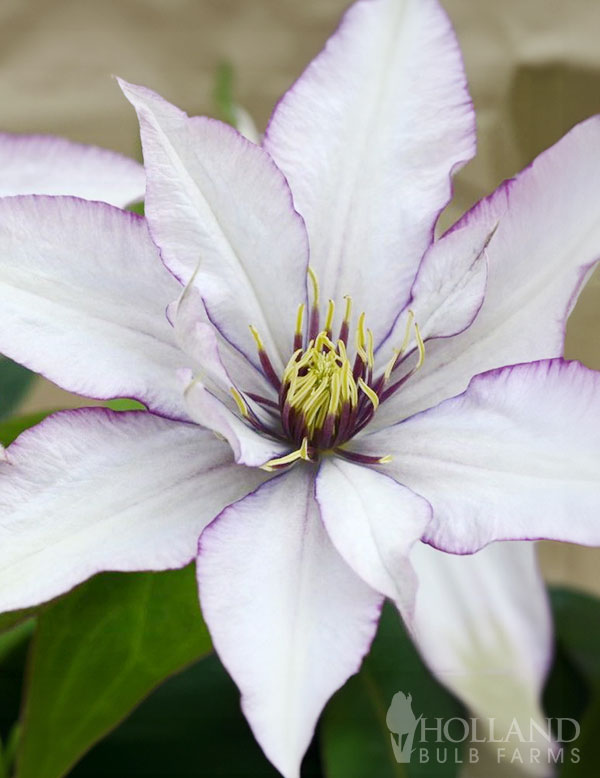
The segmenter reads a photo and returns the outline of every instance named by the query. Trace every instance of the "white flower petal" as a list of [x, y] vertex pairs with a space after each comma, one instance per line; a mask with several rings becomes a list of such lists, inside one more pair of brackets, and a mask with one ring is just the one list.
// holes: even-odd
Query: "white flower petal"
[[0, 196], [27, 194], [70, 195], [92, 200], [99, 200], [121, 207], [143, 200], [145, 189], [145, 175], [142, 165], [122, 155], [102, 148], [75, 143], [59, 137], [40, 135], [16, 135], [0, 132]]
[[450, 173], [473, 156], [475, 149], [474, 115], [468, 93], [460, 52], [448, 18], [436, 0], [361, 0], [351, 7], [325, 48], [278, 104], [266, 132], [264, 145], [289, 180], [296, 206], [305, 219], [310, 236], [311, 262], [323, 286], [323, 296], [341, 301], [343, 295], [352, 295], [361, 310], [366, 310], [377, 343], [388, 332], [396, 316], [407, 301], [417, 267], [432, 238], [435, 220], [451, 196]]
[[[426, 253], [421, 264], [411, 291], [411, 300], [399, 316], [386, 340], [381, 345], [376, 356], [377, 364], [386, 366], [394, 349], [399, 349], [408, 334], [409, 340], [405, 348], [405, 353], [415, 348], [415, 341], [411, 329], [413, 317], [423, 340], [441, 337], [446, 338], [462, 331], [471, 325], [483, 304], [487, 281], [487, 268], [486, 249], [493, 236], [486, 224], [482, 223], [478, 229], [461, 230], [455, 229], [433, 244]], [[396, 372], [393, 372], [391, 382], [395, 380]]]
[[385, 474], [338, 458], [329, 457], [322, 462], [316, 482], [316, 496], [327, 532], [337, 550], [353, 570], [375, 590], [395, 601], [405, 615], [410, 614], [414, 606], [416, 578], [408, 557], [412, 546], [421, 537], [431, 517], [431, 509], [427, 502], [393, 480]]
[[175, 343], [173, 330], [165, 316], [165, 306], [179, 295], [181, 288], [164, 268], [142, 217], [103, 204], [65, 197], [23, 196], [0, 199], [0, 306], [3, 314], [0, 330], [0, 352], [42, 374], [68, 390], [94, 398], [135, 397], [157, 412], [176, 417], [185, 416], [183, 397], [174, 372], [187, 361]]
[[167, 266], [186, 284], [195, 273], [194, 281], [202, 295], [210, 320], [232, 344], [241, 349], [258, 366], [258, 359], [249, 324], [257, 327], [271, 357], [280, 371], [291, 355], [297, 306], [305, 300], [308, 247], [304, 222], [294, 210], [288, 183], [266, 152], [223, 123], [203, 117], [191, 118], [149, 90], [120, 81], [123, 91], [136, 109], [140, 123], [147, 178], [146, 214], [155, 241]]
[[354, 445], [362, 454], [387, 453], [394, 457], [386, 467], [395, 479], [426, 498], [433, 508], [433, 519], [426, 532], [426, 539], [438, 548], [459, 553], [470, 553], [495, 540], [546, 538], [593, 545], [600, 545], [600, 375], [574, 362], [551, 360], [500, 369], [475, 377], [465, 393], [387, 429], [367, 435]]
[[267, 476], [260, 471], [234, 465], [229, 446], [195, 425], [164, 419], [145, 412], [114, 413], [105, 409], [85, 409], [58, 413], [23, 434], [7, 451], [7, 461], [0, 464], [0, 612], [34, 605], [61, 594], [97, 572], [108, 570], [124, 571], [159, 570], [181, 567], [194, 558], [200, 532], [224, 506], [256, 488]]
[[[507, 737], [514, 718], [528, 738], [531, 720], [545, 730], [546, 726], [540, 704], [541, 689], [550, 663], [553, 646], [551, 617], [545, 587], [537, 566], [534, 543], [495, 543], [472, 555], [458, 556], [441, 552], [421, 543], [415, 544], [411, 557], [419, 582], [414, 622], [417, 645], [429, 667], [439, 679], [466, 704], [472, 713], [484, 720], [493, 718], [495, 738]], [[538, 739], [531, 744], [519, 742], [514, 736], [504, 743], [487, 745], [475, 744], [477, 749], [504, 748], [505, 759], [494, 775], [510, 776], [510, 756], [516, 747], [527, 764], [520, 766], [527, 774], [545, 776], [552, 774], [544, 757], [536, 764], [529, 749], [539, 747], [544, 755], [553, 746], [537, 733]], [[477, 727], [481, 737], [489, 734], [485, 722], [480, 720]]]
[[247, 360], [243, 354], [229, 344], [212, 325], [207, 315], [199, 290], [194, 286], [188, 286], [174, 309], [173, 320], [177, 341], [182, 349], [191, 359], [191, 364], [200, 371], [200, 376], [212, 392], [218, 390], [231, 400], [230, 389], [233, 384], [240, 390], [256, 394], [276, 402], [278, 397], [272, 385], [268, 383], [263, 373]]
[[311, 739], [315, 724], [326, 701], [359, 667], [376, 630], [381, 598], [354, 574], [333, 547], [322, 524], [313, 496], [314, 482], [310, 468], [297, 466], [224, 511], [201, 535], [198, 563], [198, 576], [204, 616], [209, 627], [216, 650], [242, 692], [242, 707], [256, 738], [269, 758], [285, 778], [298, 778], [301, 759]]
[[378, 415], [377, 424], [384, 425], [421, 411], [463, 391], [473, 375], [501, 366], [562, 356], [566, 322], [579, 293], [600, 255], [600, 210], [597, 199], [597, 183], [600, 178], [600, 117], [594, 117], [578, 125], [554, 146], [543, 153], [514, 179], [505, 183], [492, 195], [478, 204], [459, 223], [467, 251], [471, 235], [498, 226], [487, 250], [489, 272], [485, 301], [473, 324], [464, 332], [451, 339], [432, 341], [426, 345], [425, 364], [396, 396], [385, 403]]
[[255, 430], [231, 408], [218, 398], [197, 378], [192, 381], [185, 390], [186, 407], [192, 419], [226, 439], [232, 447], [236, 462], [253, 467], [258, 467], [273, 459], [289, 453], [293, 447], [291, 443], [275, 439]]

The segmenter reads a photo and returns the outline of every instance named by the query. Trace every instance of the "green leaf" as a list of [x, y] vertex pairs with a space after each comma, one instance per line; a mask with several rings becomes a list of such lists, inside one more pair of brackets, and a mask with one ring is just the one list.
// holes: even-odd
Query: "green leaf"
[[[128, 206], [127, 210], [135, 213], [139, 215], [144, 215], [145, 211], [145, 206], [144, 202], [138, 202], [140, 203], [135, 203]], [[140, 155], [141, 158], [141, 152]]]
[[[281, 778], [280, 773], [266, 760], [240, 711], [238, 691], [214, 653], [163, 684], [117, 729], [95, 747], [75, 768], [69, 778], [96, 778], [115, 775], [115, 765], [118, 765], [118, 775], [140, 778], [201, 778]], [[321, 778], [318, 751], [314, 743], [303, 763], [302, 778]]]
[[106, 401], [105, 405], [112, 410], [117, 411], [142, 410], [146, 410], [146, 407], [139, 401], [127, 398], [120, 398]]
[[15, 410], [31, 386], [36, 375], [26, 368], [5, 357], [0, 356], [0, 418], [5, 417]]
[[581, 734], [573, 744], [571, 751], [565, 756], [564, 766], [560, 774], [561, 778], [597, 778], [600, 761], [600, 739], [598, 735], [600, 728], [600, 692], [588, 708], [581, 722]]
[[35, 619], [30, 618], [16, 624], [9, 630], [5, 631], [0, 634], [0, 663], [24, 642], [30, 639], [33, 634], [35, 626]]
[[600, 761], [600, 741], [597, 734], [600, 729], [600, 600], [592, 595], [564, 588], [555, 588], [550, 590], [557, 645], [556, 656], [545, 691], [544, 700], [547, 713], [552, 716], [573, 718], [581, 723], [581, 735], [575, 742], [566, 746], [564, 758], [564, 766], [560, 773], [561, 778], [596, 778]]
[[[326, 709], [321, 726], [321, 738], [325, 775], [329, 778], [364, 778], [371, 775], [380, 778], [431, 778], [436, 747], [448, 747], [448, 763], [435, 764], [435, 778], [449, 778], [456, 775], [458, 767], [453, 744], [442, 742], [415, 743], [412, 757], [408, 765], [396, 762], [386, 721], [386, 715], [395, 693], [400, 691], [411, 695], [414, 714], [433, 719], [447, 719], [464, 715], [463, 709], [453, 696], [435, 681], [419, 657], [394, 608], [388, 604], [384, 607], [377, 636], [360, 672], [350, 680], [334, 697]], [[421, 756], [421, 748], [427, 749]]]
[[600, 600], [594, 596], [573, 590], [562, 588], [554, 588], [550, 593], [556, 633], [558, 642], [564, 649], [572, 661], [591, 684], [600, 687]]
[[13, 418], [6, 420], [0, 422], [0, 443], [6, 447], [11, 443], [24, 431], [29, 428], [34, 426], [40, 422], [53, 411], [44, 411]]
[[[0, 421], [0, 443], [5, 446], [9, 445], [24, 431], [34, 426], [42, 421], [49, 415], [57, 411], [55, 410], [47, 410]], [[142, 410], [146, 410], [145, 406], [137, 400], [125, 398], [112, 399], [105, 402], [106, 407], [116, 411]]]
[[234, 70], [231, 62], [221, 62], [218, 67], [215, 76], [215, 82], [213, 92], [213, 98], [215, 105], [217, 116], [220, 120], [236, 127], [235, 101], [234, 98]]
[[26, 620], [35, 613], [35, 608], [25, 609], [26, 610], [14, 611], [0, 614], [0, 636], [6, 631], [11, 629], [16, 625]]
[[210, 639], [199, 610], [194, 572], [191, 566], [182, 570], [159, 573], [118, 574], [110, 573], [100, 575], [40, 611], [31, 658], [17, 774], [20, 778], [56, 778], [65, 774], [89, 747], [116, 725], [159, 683], [211, 650]]
[[10, 778], [15, 761], [17, 745], [19, 741], [21, 729], [18, 722], [13, 725], [6, 740], [6, 744], [3, 748], [0, 741], [0, 778]]
[[0, 637], [0, 641], [3, 645], [2, 658], [0, 665], [0, 734], [4, 747], [5, 764], [12, 763], [16, 734], [15, 723], [19, 717], [27, 654], [31, 642], [29, 638], [31, 627], [23, 624], [15, 627], [15, 635], [5, 631]]

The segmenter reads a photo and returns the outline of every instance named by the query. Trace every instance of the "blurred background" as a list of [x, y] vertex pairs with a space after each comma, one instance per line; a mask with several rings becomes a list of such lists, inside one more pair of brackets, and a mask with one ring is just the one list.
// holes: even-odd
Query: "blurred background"
[[[322, 46], [347, 4], [346, 0], [102, 0], [4, 0], [0, 6], [0, 130], [51, 133], [140, 156], [134, 112], [122, 96], [111, 73], [151, 87], [191, 114], [216, 113], [212, 95], [218, 66], [226, 60], [234, 66], [237, 101], [249, 110], [262, 130], [275, 101]], [[464, 209], [530, 162], [536, 154], [560, 138], [573, 124], [600, 110], [600, 2], [585, 0], [442, 0], [457, 30], [478, 117], [479, 152], [477, 158], [458, 175], [455, 201], [443, 218], [450, 224]], [[567, 356], [600, 370], [600, 272], [595, 272], [570, 319], [567, 340]], [[547, 543], [540, 549], [545, 574], [551, 582], [572, 584], [600, 594], [600, 551]], [[24, 413], [87, 403], [38, 378], [20, 410]]]

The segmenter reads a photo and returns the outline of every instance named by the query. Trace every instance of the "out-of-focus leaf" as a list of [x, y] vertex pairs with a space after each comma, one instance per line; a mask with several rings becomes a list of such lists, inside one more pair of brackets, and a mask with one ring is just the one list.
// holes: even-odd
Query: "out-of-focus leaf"
[[557, 644], [557, 652], [545, 691], [544, 700], [548, 716], [576, 719], [581, 725], [581, 734], [573, 743], [567, 744], [563, 754], [563, 766], [560, 774], [561, 778], [596, 778], [600, 761], [600, 741], [597, 734], [600, 729], [600, 600], [588, 594], [563, 588], [553, 588], [550, 592]]
[[[34, 426], [42, 421], [50, 414], [56, 412], [55, 410], [46, 410], [37, 412], [0, 421], [0, 443], [6, 447], [11, 443], [24, 431]], [[105, 402], [106, 407], [116, 411], [141, 410], [146, 410], [145, 406], [137, 400], [125, 398], [120, 399], [109, 400]]]
[[[96, 746], [75, 768], [69, 778], [104, 778], [115, 775], [115, 765], [119, 776], [140, 778], [281, 778], [277, 770], [267, 761], [253, 737], [240, 709], [238, 691], [214, 653], [160, 686], [122, 725]], [[321, 778], [318, 750], [313, 744], [303, 764], [302, 778]]]
[[[144, 202], [138, 202], [140, 203], [135, 203], [129, 206], [128, 206], [127, 210], [136, 213], [140, 215], [144, 215], [145, 211], [145, 206]], [[141, 149], [139, 155], [141, 158]]]
[[544, 690], [543, 699], [543, 706], [547, 716], [553, 719], [562, 718], [573, 718], [577, 720], [581, 719], [590, 701], [590, 692], [589, 685], [584, 676], [568, 655], [562, 645], [558, 643], [555, 648], [554, 658]]
[[6, 740], [5, 746], [0, 738], [0, 778], [10, 778], [14, 762], [18, 740], [20, 733], [20, 727], [17, 722], [12, 728]]
[[26, 610], [14, 611], [0, 614], [0, 635], [6, 631], [11, 629], [16, 625], [26, 620], [35, 613], [35, 608], [25, 609]]
[[11, 762], [10, 752], [13, 747], [14, 735], [13, 731], [19, 716], [26, 659], [30, 643], [29, 634], [31, 628], [26, 628], [22, 625], [15, 626], [16, 638], [9, 637], [10, 632], [4, 632], [0, 638], [4, 648], [0, 665], [0, 735], [4, 748], [4, 755], [5, 763]]
[[159, 683], [211, 650], [210, 639], [199, 610], [193, 568], [162, 573], [104, 574], [94, 578], [40, 611], [29, 669], [23, 731], [19, 751], [17, 775], [21, 778], [56, 778], [65, 774], [89, 747], [116, 725]]
[[53, 411], [43, 411], [0, 421], [0, 443], [6, 447], [15, 440], [22, 432], [40, 422]]
[[33, 634], [35, 626], [35, 619], [30, 618], [14, 625], [12, 629], [3, 632], [0, 636], [0, 663], [16, 649], [22, 643], [30, 639]]
[[[378, 778], [431, 778], [434, 749], [447, 747], [450, 758], [444, 763], [435, 765], [435, 778], [449, 778], [456, 775], [458, 766], [454, 757], [456, 745], [449, 743], [413, 743], [415, 750], [409, 764], [398, 764], [393, 753], [389, 730], [386, 723], [386, 715], [395, 693], [400, 692], [411, 695], [414, 715], [444, 720], [463, 715], [464, 711], [454, 697], [436, 682], [422, 662], [401, 623], [396, 611], [388, 603], [384, 608], [377, 636], [360, 672], [349, 680], [326, 707], [321, 729], [321, 739], [325, 775], [329, 778], [364, 778], [369, 775]], [[426, 749], [426, 754], [422, 758], [420, 749]]]
[[26, 368], [5, 357], [0, 356], [0, 418], [6, 417], [16, 409], [32, 384], [36, 375]]
[[218, 67], [215, 76], [215, 81], [213, 91], [213, 98], [216, 110], [217, 116], [220, 120], [236, 128], [236, 115], [234, 95], [234, 71], [231, 62], [222, 62]]
[[117, 399], [106, 401], [105, 405], [112, 410], [117, 411], [142, 410], [146, 410], [146, 407], [140, 402], [136, 400], [127, 398], [121, 398]]
[[590, 683], [600, 687], [600, 600], [588, 594], [562, 588], [551, 589], [551, 600], [555, 624], [555, 628], [558, 641]]
[[600, 693], [597, 693], [581, 721], [581, 734], [565, 757], [564, 766], [560, 773], [561, 778], [597, 778], [599, 772], [600, 758], [600, 739], [597, 735], [600, 731]]

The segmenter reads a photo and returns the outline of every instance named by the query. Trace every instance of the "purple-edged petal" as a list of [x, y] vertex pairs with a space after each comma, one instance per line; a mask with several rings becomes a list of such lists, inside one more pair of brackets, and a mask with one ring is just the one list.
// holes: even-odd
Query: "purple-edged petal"
[[182, 392], [174, 371], [186, 364], [186, 358], [176, 345], [173, 330], [165, 317], [165, 306], [179, 295], [181, 288], [162, 265], [143, 218], [105, 204], [64, 197], [24, 196], [0, 199], [0, 307], [3, 315], [0, 330], [0, 352], [40, 373], [66, 389], [94, 398], [136, 397], [152, 409], [173, 417], [185, 416]]
[[[526, 169], [472, 209], [457, 225], [465, 239], [465, 252], [470, 246], [470, 235], [498, 226], [487, 250], [489, 272], [485, 301], [472, 326], [452, 339], [432, 341], [426, 345], [425, 364], [397, 395], [383, 405], [378, 414], [378, 424], [392, 423], [429, 407], [464, 390], [472, 376], [496, 367], [560, 356], [563, 352], [566, 321], [584, 284], [600, 254], [600, 209], [597, 196], [597, 183], [600, 178], [600, 117], [594, 117], [578, 125], [554, 146], [543, 153]], [[451, 231], [447, 239], [456, 238]]]
[[264, 145], [289, 180], [296, 206], [306, 221], [310, 238], [311, 262], [323, 287], [323, 296], [340, 301], [344, 295], [352, 295], [361, 310], [366, 310], [377, 343], [387, 332], [406, 301], [419, 263], [432, 238], [434, 222], [451, 195], [450, 175], [454, 169], [471, 158], [475, 150], [474, 114], [467, 90], [460, 52], [449, 20], [436, 0], [361, 0], [352, 6], [325, 48], [280, 101], [267, 128]]
[[395, 601], [409, 620], [414, 604], [417, 581], [409, 559], [410, 550], [415, 542], [420, 539], [431, 517], [431, 509], [427, 502], [383, 473], [331, 456], [323, 461], [316, 482], [316, 495], [325, 527], [335, 547], [351, 568], [375, 590]]
[[242, 692], [242, 707], [255, 736], [269, 759], [286, 778], [298, 778], [301, 759], [312, 737], [316, 722], [328, 698], [358, 669], [374, 635], [382, 598], [359, 579], [334, 549], [321, 522], [313, 495], [314, 479], [312, 468], [297, 466], [227, 509], [202, 533], [197, 566], [203, 613], [219, 656]]
[[236, 462], [257, 468], [272, 459], [288, 454], [294, 446], [288, 442], [276, 439], [256, 430], [234, 410], [235, 406], [232, 398], [228, 404], [210, 391], [200, 378], [192, 379], [185, 389], [186, 407], [190, 417], [199, 424], [213, 431], [227, 440], [233, 450]]
[[[441, 337], [446, 338], [462, 331], [471, 325], [481, 309], [485, 296], [488, 272], [486, 250], [493, 235], [486, 224], [482, 223], [479, 228], [466, 231], [457, 229], [432, 244], [424, 256], [411, 291], [411, 299], [396, 321], [389, 335], [379, 349], [376, 361], [383, 366], [387, 364], [394, 349], [399, 349], [411, 331], [412, 321], [416, 322], [423, 340]], [[416, 345], [413, 334], [405, 346], [405, 351], [414, 349]], [[390, 380], [395, 381], [396, 372]]]
[[[537, 566], [534, 543], [493, 543], [474, 555], [460, 556], [443, 553], [421, 543], [415, 545], [411, 557], [419, 582], [414, 620], [414, 636], [423, 657], [434, 674], [464, 702], [473, 714], [479, 717], [477, 728], [480, 738], [501, 740], [512, 733], [506, 742], [473, 743], [484, 759], [486, 752], [492, 752], [485, 776], [511, 776], [511, 755], [516, 748], [525, 762], [514, 775], [551, 776], [546, 752], [553, 746], [538, 732], [534, 731], [534, 743], [519, 742], [513, 721], [529, 736], [531, 721], [545, 731], [546, 724], [540, 705], [541, 690], [550, 662], [553, 645], [551, 618], [545, 587]], [[542, 756], [539, 764], [534, 761], [533, 748], [540, 748]], [[489, 718], [493, 719], [494, 733], [489, 732]], [[505, 755], [499, 765], [498, 754]]]
[[263, 373], [255, 367], [214, 328], [209, 319], [199, 290], [194, 285], [188, 285], [177, 304], [173, 307], [172, 316], [177, 342], [188, 357], [195, 372], [199, 371], [203, 381], [210, 382], [209, 388], [227, 396], [231, 400], [230, 389], [233, 385], [240, 390], [253, 393], [274, 401], [278, 401], [278, 395]]
[[304, 222], [294, 210], [287, 181], [266, 152], [223, 123], [207, 118], [191, 118], [148, 89], [121, 82], [124, 93], [136, 109], [140, 123], [147, 178], [146, 214], [155, 241], [167, 266], [186, 284], [195, 273], [194, 281], [201, 293], [210, 319], [230, 342], [243, 351], [258, 366], [258, 358], [249, 325], [257, 327], [269, 352], [281, 371], [291, 354], [297, 306], [305, 300], [308, 246]]
[[433, 509], [433, 517], [425, 536], [429, 543], [448, 551], [468, 554], [495, 540], [546, 538], [599, 546], [600, 540], [600, 374], [571, 361], [551, 360], [509, 367], [474, 377], [465, 393], [387, 429], [367, 435], [356, 443], [357, 450], [366, 454], [384, 451], [394, 458], [385, 468], [393, 477], [427, 499]]
[[70, 195], [92, 200], [99, 200], [121, 207], [140, 201], [144, 198], [145, 178], [143, 167], [137, 162], [120, 154], [102, 148], [75, 143], [59, 137], [42, 135], [16, 135], [0, 132], [0, 196], [27, 194]]
[[234, 465], [229, 446], [195, 425], [167, 420], [145, 412], [115, 413], [103, 408], [58, 413], [25, 433], [8, 449], [6, 462], [0, 464], [0, 611], [17, 609], [43, 602], [64, 592], [97, 572], [108, 570], [124, 571], [159, 570], [181, 567], [195, 557], [199, 533], [224, 506], [256, 488], [266, 476], [260, 471]]

